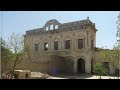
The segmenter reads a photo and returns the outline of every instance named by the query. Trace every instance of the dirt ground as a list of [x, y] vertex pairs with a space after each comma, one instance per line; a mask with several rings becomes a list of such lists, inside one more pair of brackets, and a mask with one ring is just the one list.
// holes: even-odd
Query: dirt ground
[[[63, 75], [54, 76], [46, 75], [48, 76], [44, 79], [100, 79], [100, 76], [94, 75], [80, 74], [68, 75], [63, 74]], [[34, 78], [40, 79], [44, 74], [39, 72], [31, 72], [31, 77]], [[119, 77], [107, 76], [101, 76], [101, 79], [120, 79], [120, 77], [118, 78]]]

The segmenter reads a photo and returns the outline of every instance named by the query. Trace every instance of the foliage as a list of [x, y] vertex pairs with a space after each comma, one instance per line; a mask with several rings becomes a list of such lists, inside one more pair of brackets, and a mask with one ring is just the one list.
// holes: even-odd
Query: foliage
[[4, 64], [4, 68], [5, 66], [4, 72], [8, 72], [6, 70], [7, 67], [8, 69], [8, 64], [10, 68], [9, 68], [12, 74], [18, 64], [23, 60], [27, 59], [31, 60], [30, 50], [29, 46], [25, 46], [24, 48], [23, 38], [24, 37], [19, 34], [13, 33], [12, 33], [10, 37], [7, 39], [9, 40], [7, 44], [6, 41], [1, 38], [0, 40], [1, 50], [1, 54], [2, 64]]
[[12, 74], [13, 72], [14, 71], [16, 66], [24, 59], [24, 50], [23, 37], [20, 35], [15, 33], [11, 33], [13, 34], [8, 38], [9, 40], [9, 47], [12, 52], [13, 50], [13, 54], [12, 63], [13, 61]]
[[97, 62], [93, 67], [94, 69], [94, 73], [98, 75], [100, 75], [100, 79], [101, 79], [101, 75], [103, 75], [107, 74], [107, 70], [103, 65], [101, 62]]
[[9, 61], [10, 63], [13, 56], [13, 54], [8, 47], [8, 46], [5, 41], [5, 39], [4, 41], [1, 37], [0, 41], [1, 51], [1, 63], [4, 64], [4, 69], [2, 66], [2, 73], [6, 71], [7, 67], [9, 65]]
[[120, 41], [120, 12], [118, 16], [117, 27], [117, 32], [116, 37], [118, 37]]
[[117, 41], [114, 47], [115, 53], [115, 59], [116, 59], [119, 66], [117, 67], [120, 67], [120, 11], [119, 13], [117, 23], [117, 34], [116, 32]]
[[30, 60], [31, 62], [31, 57], [30, 46], [28, 45], [24, 45], [24, 49], [25, 57], [26, 60]]
[[119, 66], [119, 55], [120, 57], [119, 50], [115, 47], [114, 46], [113, 50], [104, 50], [106, 49], [99, 51], [98, 55], [102, 63], [103, 62], [109, 62], [111, 66], [112, 66], [114, 70]]
[[99, 51], [98, 54], [98, 55], [101, 60], [101, 62], [107, 61], [110, 62], [110, 63], [112, 66], [114, 70], [119, 67], [120, 63], [120, 12], [118, 16], [117, 27], [117, 32], [116, 36], [118, 40], [117, 40], [116, 44], [115, 44], [113, 49], [112, 50], [101, 48], [103, 49], [98, 49], [97, 47], [97, 51]]
[[119, 52], [119, 56], [120, 54], [120, 12], [118, 16], [117, 27], [117, 34], [116, 32], [117, 41], [115, 47], [118, 51], [119, 50], [118, 54]]

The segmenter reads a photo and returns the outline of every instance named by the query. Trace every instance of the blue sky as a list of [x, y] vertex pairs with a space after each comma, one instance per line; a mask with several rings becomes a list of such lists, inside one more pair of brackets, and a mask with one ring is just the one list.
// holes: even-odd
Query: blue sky
[[75, 21], [86, 19], [88, 16], [92, 22], [95, 23], [96, 23], [96, 27], [98, 30], [96, 34], [96, 46], [98, 47], [107, 46], [108, 48], [112, 48], [116, 41], [116, 30], [117, 32], [116, 24], [117, 18], [119, 11], [0, 11], [0, 29], [2, 37], [6, 40], [12, 34], [10, 33], [17, 32], [15, 33], [25, 34], [25, 31], [29, 30], [43, 27], [46, 22], [51, 19], [56, 19], [61, 23], [65, 23]]

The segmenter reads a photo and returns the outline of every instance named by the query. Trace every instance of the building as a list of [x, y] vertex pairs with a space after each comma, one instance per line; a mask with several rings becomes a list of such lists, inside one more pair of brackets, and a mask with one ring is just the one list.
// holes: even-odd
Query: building
[[[52, 19], [47, 22], [46, 23], [42, 28], [26, 31], [26, 33], [24, 36], [24, 41], [26, 46], [29, 47], [30, 47], [30, 54], [29, 52], [30, 57], [30, 61], [29, 66], [26, 66], [28, 70], [29, 69], [35, 71], [37, 71], [46, 72], [50, 74], [67, 73], [89, 73], [89, 74], [93, 72], [93, 65], [96, 61], [100, 60], [96, 57], [96, 50], [95, 52], [96, 42], [96, 34], [97, 30], [95, 26], [95, 23], [92, 23], [89, 18], [88, 16], [87, 19], [73, 22], [65, 23], [61, 23], [56, 20], [57, 19]], [[109, 63], [105, 63], [107, 64], [105, 65], [109, 67]], [[111, 73], [113, 72], [112, 70]]]
[[24, 79], [31, 78], [31, 72], [28, 70], [14, 70], [14, 78], [17, 79]]

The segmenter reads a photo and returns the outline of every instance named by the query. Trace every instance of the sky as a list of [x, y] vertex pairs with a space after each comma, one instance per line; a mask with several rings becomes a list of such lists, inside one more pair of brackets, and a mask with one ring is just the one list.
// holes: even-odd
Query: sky
[[116, 43], [116, 37], [117, 27], [116, 23], [117, 21], [117, 17], [119, 13], [119, 11], [0, 11], [0, 27], [1, 35], [4, 40], [7, 40], [8, 38], [13, 32], [18, 33], [24, 35], [28, 29], [29, 30], [30, 30], [38, 28], [42, 28], [45, 24], [45, 23], [51, 19], [57, 19], [60, 23], [64, 23], [76, 21], [81, 20], [87, 19], [88, 16], [89, 18], [92, 22], [96, 24], [96, 27], [98, 31], [96, 33], [96, 47], [103, 47], [108, 46], [106, 47], [112, 49], [114, 44]]

